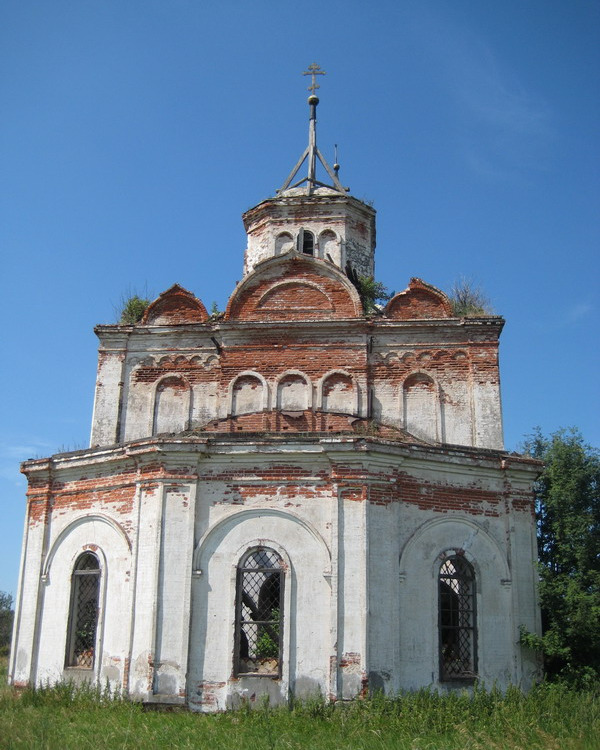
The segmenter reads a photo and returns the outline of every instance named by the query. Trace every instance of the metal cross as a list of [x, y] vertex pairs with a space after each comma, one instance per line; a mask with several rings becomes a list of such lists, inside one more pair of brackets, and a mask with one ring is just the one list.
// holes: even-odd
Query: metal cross
[[324, 75], [327, 73], [319, 68], [321, 67], [317, 63], [313, 63], [308, 66], [308, 70], [303, 72], [303, 75], [312, 75], [312, 82], [308, 89], [314, 96], [316, 88], [317, 89], [321, 87], [316, 83], [316, 75]]

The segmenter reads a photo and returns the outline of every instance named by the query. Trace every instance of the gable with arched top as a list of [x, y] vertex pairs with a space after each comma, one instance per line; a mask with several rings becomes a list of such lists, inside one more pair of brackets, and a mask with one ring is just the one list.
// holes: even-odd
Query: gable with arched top
[[330, 263], [308, 255], [288, 254], [263, 261], [238, 286], [230, 298], [225, 315], [225, 320], [271, 320], [340, 319], [362, 317], [362, 307], [358, 293], [346, 276]]
[[190, 292], [176, 283], [169, 289], [164, 292], [148, 306], [142, 319], [142, 323], [150, 325], [172, 325], [190, 323], [202, 323], [208, 321], [208, 315], [203, 303]]
[[336, 370], [326, 373], [318, 383], [317, 398], [318, 408], [326, 412], [332, 412], [350, 414], [358, 414], [359, 408], [359, 396], [358, 385], [354, 377], [344, 370]]
[[401, 394], [402, 426], [408, 432], [418, 438], [434, 442], [443, 442], [444, 430], [442, 407], [439, 383], [429, 374], [421, 369], [408, 375], [402, 383]]
[[260, 412], [268, 409], [269, 401], [269, 392], [268, 385], [264, 377], [260, 374], [254, 371], [245, 371], [240, 373], [230, 382], [228, 390], [228, 413], [231, 417], [246, 414]]
[[189, 429], [193, 405], [192, 389], [187, 379], [180, 375], [167, 374], [156, 382], [154, 392], [153, 412], [152, 435], [164, 433], [178, 433]]
[[447, 296], [437, 288], [428, 284], [417, 278], [412, 278], [407, 289], [397, 294], [389, 301], [384, 310], [384, 315], [389, 318], [398, 319], [424, 319], [452, 317], [453, 313], [451, 304]]
[[310, 379], [307, 375], [300, 371], [294, 370], [289, 370], [278, 377], [276, 381], [276, 408], [281, 411], [290, 411], [295, 412], [309, 410], [312, 406], [312, 387]]

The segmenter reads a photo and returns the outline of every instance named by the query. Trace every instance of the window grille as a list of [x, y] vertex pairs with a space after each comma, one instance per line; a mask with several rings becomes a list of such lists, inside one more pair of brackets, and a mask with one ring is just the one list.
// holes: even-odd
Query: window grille
[[235, 648], [234, 655], [234, 671], [236, 675], [249, 674], [257, 674], [274, 677], [281, 677], [283, 621], [283, 598], [284, 578], [283, 561], [274, 550], [261, 547], [245, 555], [240, 562], [237, 570]]
[[100, 570], [97, 557], [91, 553], [84, 553], [77, 560], [73, 571], [71, 585], [71, 599], [67, 643], [66, 666], [92, 669], [94, 664], [98, 611], [100, 580]]
[[450, 557], [442, 563], [439, 575], [439, 624], [440, 646], [440, 671], [442, 680], [473, 680], [477, 675], [476, 643], [475, 578], [471, 565], [461, 557]]

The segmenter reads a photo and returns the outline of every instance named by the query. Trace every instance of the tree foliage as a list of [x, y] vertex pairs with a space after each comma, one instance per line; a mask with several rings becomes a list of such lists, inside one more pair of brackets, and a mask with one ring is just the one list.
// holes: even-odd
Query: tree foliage
[[547, 677], [581, 682], [600, 679], [600, 453], [585, 443], [577, 429], [561, 430], [546, 438], [538, 428], [526, 441], [524, 448], [529, 455], [544, 461], [546, 467], [535, 485], [539, 561], [540, 567], [540, 599], [542, 614], [542, 638], [524, 632], [522, 642], [543, 652]]
[[14, 613], [12, 607], [12, 597], [10, 594], [0, 591], [0, 654], [1, 654], [7, 651], [11, 641], [13, 619]]
[[458, 317], [473, 317], [493, 314], [493, 309], [489, 300], [480, 287], [475, 284], [471, 279], [460, 277], [454, 284], [449, 294], [449, 298], [453, 308], [454, 315]]

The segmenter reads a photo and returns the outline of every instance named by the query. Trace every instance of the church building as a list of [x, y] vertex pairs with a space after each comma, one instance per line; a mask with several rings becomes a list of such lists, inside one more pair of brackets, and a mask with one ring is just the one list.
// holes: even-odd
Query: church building
[[242, 277], [222, 314], [209, 315], [202, 301], [177, 283], [150, 304], [138, 324], [98, 325], [99, 354], [90, 448], [26, 461], [21, 467], [28, 480], [26, 523], [8, 679], [16, 686], [69, 680], [107, 683], [144, 702], [185, 705], [199, 711], [225, 710], [268, 695], [273, 705], [294, 696], [346, 701], [378, 690], [389, 694], [426, 687], [446, 691], [482, 683], [528, 688], [539, 676], [539, 661], [519, 644], [519, 626], [540, 632], [536, 587], [536, 538], [532, 487], [540, 463], [504, 451], [498, 357], [501, 316], [456, 317], [447, 295], [416, 277], [382, 309], [368, 310], [361, 295], [361, 278], [374, 276], [375, 209], [350, 195], [316, 145], [317, 65], [311, 65], [308, 146], [280, 190], [242, 215], [247, 237]]

